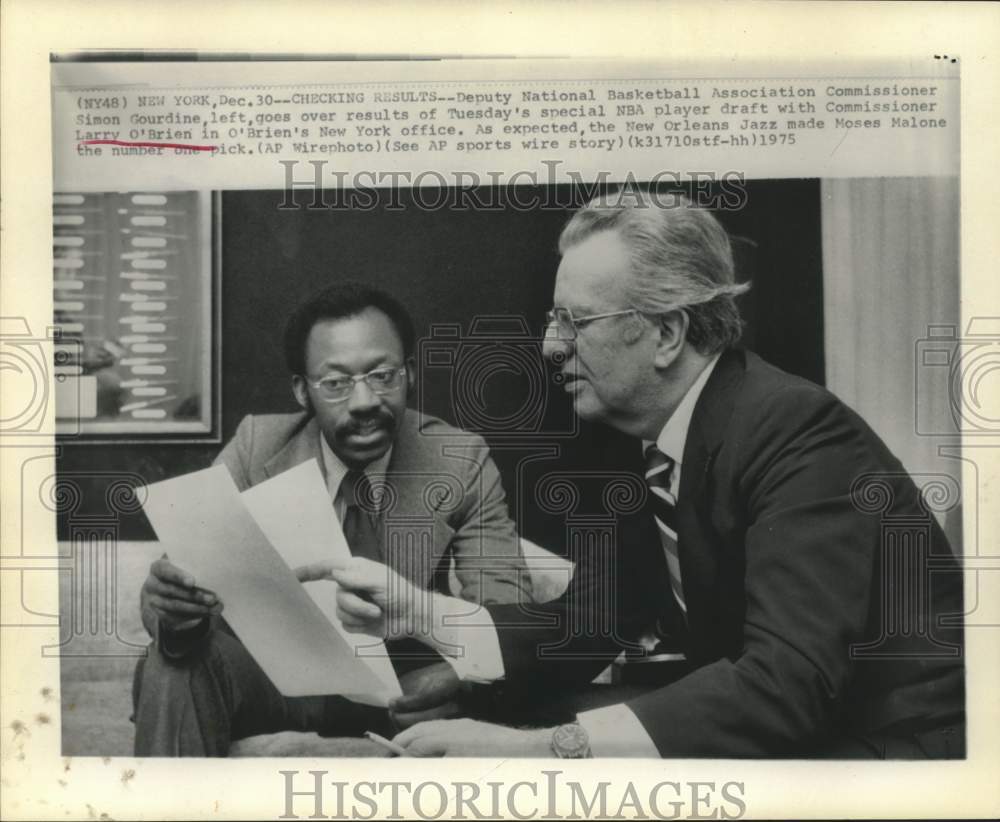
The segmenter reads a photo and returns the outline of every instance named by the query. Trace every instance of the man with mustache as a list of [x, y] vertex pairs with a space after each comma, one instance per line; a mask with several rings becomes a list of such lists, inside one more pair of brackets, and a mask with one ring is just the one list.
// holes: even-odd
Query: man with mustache
[[[440, 420], [405, 407], [415, 376], [413, 323], [404, 308], [387, 293], [359, 284], [347, 283], [321, 291], [295, 311], [286, 327], [285, 352], [300, 413], [246, 417], [216, 461], [226, 465], [241, 491], [315, 457], [322, 468], [332, 502], [354, 556], [385, 563], [418, 588], [447, 589], [452, 562], [463, 600], [482, 604], [511, 603], [530, 596], [530, 584], [497, 470], [482, 438], [452, 428]], [[390, 643], [389, 650], [405, 691], [388, 713], [334, 696], [283, 698], [218, 615], [223, 604], [165, 556], [153, 563], [141, 595], [143, 622], [155, 642], [136, 672], [136, 754], [143, 755], [225, 756], [233, 740], [281, 730], [314, 731], [326, 736], [357, 735], [368, 729], [388, 733], [421, 717], [455, 715], [459, 707], [452, 700], [428, 714], [404, 695], [439, 680], [455, 684], [450, 665], [418, 642]], [[295, 500], [289, 500], [289, 516], [295, 517]], [[390, 526], [396, 549], [388, 550]]]
[[[327, 573], [341, 585], [337, 598], [346, 626], [393, 636], [417, 636], [433, 647], [466, 649], [458, 664], [469, 678], [494, 681], [511, 705], [535, 704], [534, 729], [464, 719], [421, 722], [395, 737], [412, 755], [543, 756], [962, 758], [965, 750], [962, 575], [944, 534], [902, 466], [864, 421], [825, 389], [779, 370], [736, 345], [741, 329], [732, 254], [727, 234], [713, 215], [675, 196], [625, 190], [598, 197], [575, 214], [564, 230], [544, 351], [560, 368], [577, 413], [633, 436], [645, 462], [646, 507], [621, 516], [613, 550], [591, 552], [601, 564], [578, 568], [564, 597], [526, 610], [508, 604], [488, 607], [494, 625], [461, 625], [448, 598], [413, 595], [383, 567], [360, 559]], [[624, 650], [645, 673], [631, 690], [606, 688], [599, 707], [586, 683]], [[654, 667], [646, 652], [657, 638], [686, 657], [686, 668]]]

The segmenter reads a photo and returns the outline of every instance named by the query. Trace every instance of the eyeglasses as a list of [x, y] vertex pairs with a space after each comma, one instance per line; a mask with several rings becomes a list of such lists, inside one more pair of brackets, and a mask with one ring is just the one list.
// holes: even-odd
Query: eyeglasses
[[[576, 339], [579, 329], [596, 320], [639, 313], [637, 309], [628, 309], [612, 312], [588, 315], [581, 317], [574, 317], [569, 308], [555, 307], [546, 313], [545, 337], [571, 341]], [[554, 327], [556, 334], [552, 333]]]
[[375, 369], [365, 374], [350, 376], [328, 376], [315, 381], [306, 380], [309, 385], [318, 392], [322, 400], [331, 403], [345, 402], [352, 394], [357, 383], [364, 381], [370, 390], [377, 395], [383, 395], [391, 393], [401, 388], [406, 371], [405, 367], [384, 367]]

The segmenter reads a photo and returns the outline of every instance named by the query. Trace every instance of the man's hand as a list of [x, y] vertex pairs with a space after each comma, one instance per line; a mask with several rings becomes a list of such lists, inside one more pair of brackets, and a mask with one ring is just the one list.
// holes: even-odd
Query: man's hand
[[[153, 563], [141, 591], [141, 606], [144, 614], [152, 614], [163, 630], [178, 631], [194, 627], [208, 616], [221, 613], [223, 605], [214, 592], [197, 587], [195, 579], [189, 574], [171, 563], [165, 554]], [[147, 627], [153, 634], [153, 626], [147, 623]]]
[[332, 570], [343, 567], [345, 563], [339, 563], [332, 561], [321, 561], [312, 564], [296, 567], [293, 571], [299, 581], [303, 583], [321, 580], [332, 580]]
[[553, 728], [524, 730], [467, 719], [454, 719], [422, 722], [396, 735], [393, 741], [404, 748], [413, 756], [518, 757], [544, 757], [553, 756], [550, 746]]
[[404, 695], [393, 699], [389, 704], [390, 717], [401, 730], [420, 722], [437, 719], [449, 719], [461, 715], [461, 708], [457, 700], [461, 687], [461, 682], [451, 665], [443, 661], [414, 670], [400, 677], [400, 683]]
[[337, 595], [337, 613], [347, 631], [394, 639], [413, 636], [419, 638], [430, 633], [429, 617], [431, 592], [419, 588], [383, 564], [362, 558], [354, 558], [345, 563], [321, 562], [297, 568], [295, 572], [299, 580], [305, 582], [328, 578], [340, 585]]

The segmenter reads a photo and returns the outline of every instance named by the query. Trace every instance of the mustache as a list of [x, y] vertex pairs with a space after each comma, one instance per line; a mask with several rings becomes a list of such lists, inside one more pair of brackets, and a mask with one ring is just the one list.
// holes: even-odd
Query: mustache
[[342, 432], [347, 434], [359, 432], [363, 428], [375, 424], [388, 429], [394, 428], [396, 421], [395, 416], [390, 412], [384, 409], [373, 413], [367, 413], [363, 415], [353, 415], [339, 428]]

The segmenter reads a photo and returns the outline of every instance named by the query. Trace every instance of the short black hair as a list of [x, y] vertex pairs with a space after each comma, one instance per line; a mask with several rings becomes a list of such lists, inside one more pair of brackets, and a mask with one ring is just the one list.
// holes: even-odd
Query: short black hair
[[284, 338], [286, 363], [292, 374], [305, 374], [306, 344], [312, 328], [321, 320], [336, 320], [355, 316], [370, 308], [378, 309], [389, 318], [401, 340], [406, 360], [412, 356], [415, 344], [415, 334], [412, 319], [401, 303], [389, 294], [379, 289], [357, 282], [345, 281], [319, 291], [298, 307], [287, 320]]

